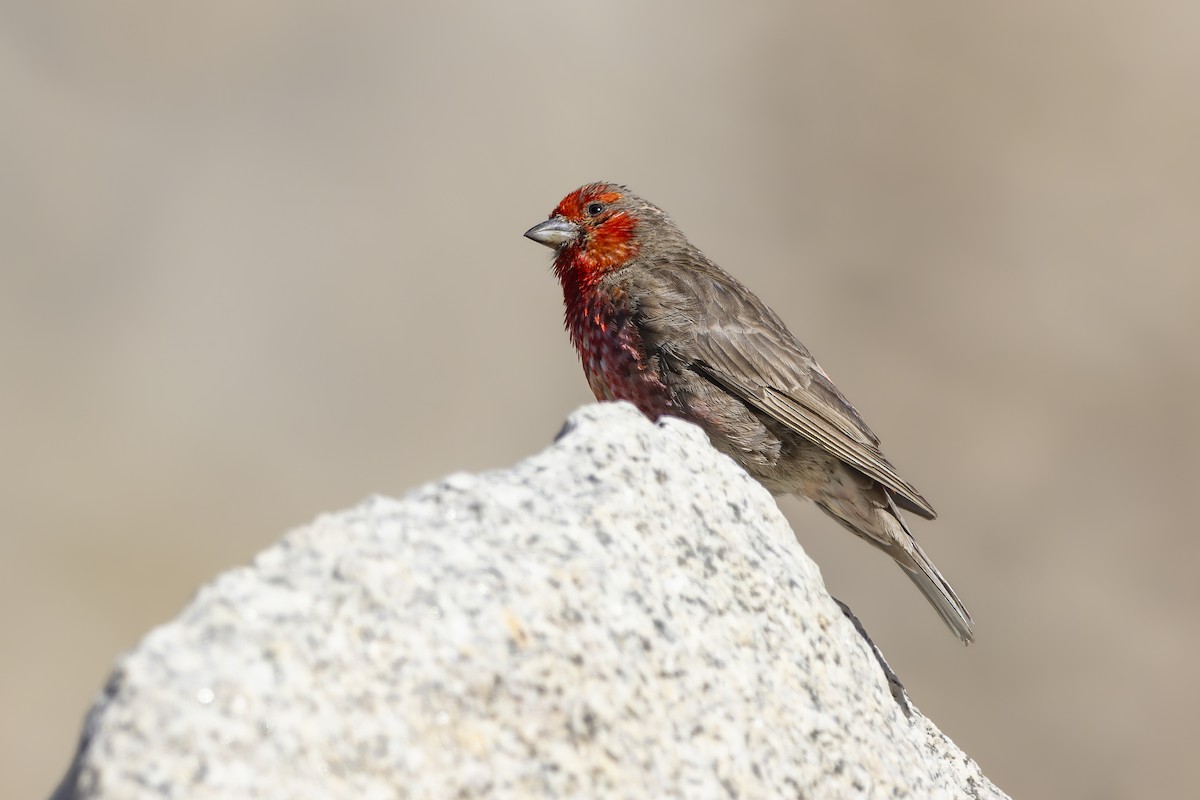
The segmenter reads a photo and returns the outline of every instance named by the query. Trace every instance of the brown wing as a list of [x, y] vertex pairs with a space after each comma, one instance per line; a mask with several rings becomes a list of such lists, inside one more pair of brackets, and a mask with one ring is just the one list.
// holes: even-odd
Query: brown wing
[[741, 284], [705, 259], [701, 265], [684, 271], [674, 267], [643, 271], [636, 280], [647, 283], [637, 315], [644, 345], [675, 367], [694, 371], [881, 484], [893, 494], [898, 505], [931, 520], [937, 513], [913, 486], [903, 479], [879, 449], [879, 440], [808, 352], [776, 315]]

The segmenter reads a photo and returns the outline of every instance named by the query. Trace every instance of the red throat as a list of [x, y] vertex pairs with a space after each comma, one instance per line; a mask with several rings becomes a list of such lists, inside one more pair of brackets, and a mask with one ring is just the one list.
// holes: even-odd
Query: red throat
[[604, 319], [611, 310], [611, 299], [600, 296], [599, 283], [607, 273], [619, 269], [638, 253], [636, 234], [637, 220], [629, 211], [609, 209], [598, 213], [589, 211], [589, 207], [598, 204], [610, 206], [619, 202], [623, 196], [608, 184], [588, 184], [565, 196], [551, 214], [576, 223], [580, 229], [578, 240], [560, 249], [554, 260], [554, 272], [563, 288], [566, 328], [579, 349], [588, 327], [597, 326], [604, 327]]
[[636, 255], [638, 248], [634, 235], [635, 220], [626, 213], [620, 212], [593, 227], [586, 227], [581, 242], [564, 247], [557, 255], [554, 262], [554, 270], [561, 284], [564, 296], [566, 325], [573, 339], [577, 339], [581, 324], [589, 317], [595, 317], [599, 311], [598, 284], [604, 275], [623, 266]]
[[557, 255], [554, 262], [555, 272], [564, 283], [565, 289], [567, 279], [573, 279], [581, 289], [590, 289], [604, 274], [624, 266], [639, 250], [634, 234], [635, 220], [624, 212], [620, 212], [594, 226], [588, 225], [586, 221], [581, 223], [584, 231], [580, 242], [563, 248]]

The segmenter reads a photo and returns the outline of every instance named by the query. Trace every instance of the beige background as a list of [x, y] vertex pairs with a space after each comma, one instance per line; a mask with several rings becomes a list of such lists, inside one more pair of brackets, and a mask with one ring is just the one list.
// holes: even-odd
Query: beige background
[[0, 432], [0, 795], [38, 797], [49, 792], [71, 755], [83, 713], [119, 653], [179, 610], [197, 586], [323, 511], [348, 507], [373, 491], [396, 495], [451, 471], [502, 467], [546, 445], [567, 413], [590, 398], [565, 334], [548, 252], [520, 237], [569, 190], [589, 179], [624, 181], [671, 212], [698, 245], [769, 299], [884, 438], [887, 452], [942, 513], [916, 530], [978, 618], [978, 645], [962, 649], [897, 570], [808, 507], [783, 504], [834, 593], [856, 607], [921, 706], [1014, 797], [1180, 797], [1195, 791], [1200, 536], [1195, 535], [1200, 462], [1200, 14], [1195, 3], [765, 3], [471, 3], [422, 7], [285, 2], [168, 4], [141, 2], [0, 5]]

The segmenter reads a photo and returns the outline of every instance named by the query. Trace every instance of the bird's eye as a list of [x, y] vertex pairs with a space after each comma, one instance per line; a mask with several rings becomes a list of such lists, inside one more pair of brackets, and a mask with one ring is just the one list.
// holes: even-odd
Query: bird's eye
[[604, 209], [603, 204], [597, 202], [593, 202], [587, 206], [586, 212], [590, 215], [595, 216], [601, 213]]

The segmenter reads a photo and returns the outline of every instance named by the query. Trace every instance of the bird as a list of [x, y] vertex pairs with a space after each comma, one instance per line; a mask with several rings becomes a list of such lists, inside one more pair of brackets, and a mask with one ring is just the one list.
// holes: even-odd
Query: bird
[[901, 510], [932, 521], [937, 516], [932, 506], [883, 454], [877, 437], [808, 350], [762, 300], [693, 245], [667, 213], [620, 184], [601, 182], [585, 184], [564, 197], [547, 217], [523, 235], [554, 250], [553, 269], [563, 291], [565, 325], [597, 401], [629, 401], [651, 420], [670, 415], [702, 427], [717, 450], [729, 456], [775, 496], [790, 494], [809, 499], [849, 531], [890, 556], [919, 589], [952, 632], [964, 643], [973, 642], [973, 619], [953, 588], [915, 540]]

